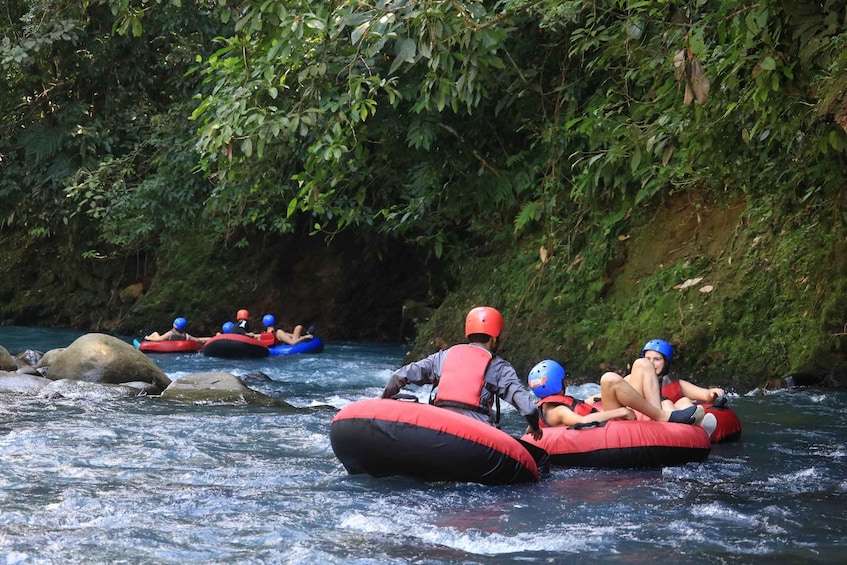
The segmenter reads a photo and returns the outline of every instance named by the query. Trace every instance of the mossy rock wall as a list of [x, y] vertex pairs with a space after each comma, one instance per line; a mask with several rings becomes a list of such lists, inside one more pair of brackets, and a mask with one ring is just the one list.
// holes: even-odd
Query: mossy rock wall
[[188, 318], [190, 334], [213, 335], [226, 320], [233, 320], [238, 309], [245, 308], [251, 312], [251, 328], [260, 332], [263, 313], [274, 313], [279, 326], [291, 330], [295, 324], [316, 324], [321, 337], [331, 340], [400, 341], [404, 302], [411, 300], [429, 303], [441, 300], [432, 296], [434, 287], [445, 292], [438, 265], [429, 265], [426, 252], [392, 241], [365, 241], [350, 234], [335, 236], [331, 241], [306, 234], [283, 236], [253, 233], [247, 246], [213, 237], [199, 226], [182, 233], [168, 234], [157, 248], [146, 253], [105, 255], [86, 253], [87, 243], [66, 232], [49, 238], [34, 238], [18, 232], [0, 234], [0, 324], [67, 327], [136, 337], [153, 331], [167, 331], [176, 316]]
[[398, 341], [404, 300], [427, 298], [431, 280], [413, 274], [439, 271], [437, 267], [428, 265], [424, 253], [395, 243], [377, 247], [352, 237], [338, 236], [329, 244], [322, 238], [305, 235], [284, 237], [263, 235], [255, 236], [248, 247], [213, 243], [199, 234], [173, 242], [159, 253], [157, 274], [121, 325], [127, 332], [157, 319], [165, 330], [175, 316], [185, 316], [199, 334], [214, 335], [224, 321], [235, 321], [236, 312], [242, 308], [249, 309], [251, 329], [262, 331], [261, 320], [264, 314], [274, 314], [278, 326], [290, 331], [296, 324], [315, 325], [323, 338], [337, 340]]
[[563, 363], [574, 382], [596, 382], [606, 369], [625, 373], [645, 342], [653, 338], [665, 338], [675, 346], [674, 372], [703, 384], [718, 384], [744, 392], [756, 386], [770, 386], [789, 374], [805, 374], [804, 381], [834, 386], [847, 386], [847, 239], [842, 201], [827, 209], [815, 208], [780, 211], [767, 200], [738, 200], [722, 203], [700, 202], [692, 192], [672, 196], [658, 207], [634, 213], [628, 229], [615, 235], [589, 231], [577, 246], [573, 237], [524, 239], [488, 255], [482, 250], [463, 269], [460, 288], [449, 296], [424, 330], [409, 359], [428, 353], [438, 346], [461, 341], [464, 315], [471, 306], [486, 304], [500, 308], [507, 320], [502, 352], [524, 376], [537, 361], [550, 357]]

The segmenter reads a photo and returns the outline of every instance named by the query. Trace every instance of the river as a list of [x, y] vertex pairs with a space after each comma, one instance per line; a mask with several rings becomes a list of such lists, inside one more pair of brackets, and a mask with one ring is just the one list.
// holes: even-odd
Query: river
[[[847, 391], [799, 388], [763, 394], [736, 390], [729, 402], [744, 424], [740, 442], [715, 446], [706, 462], [650, 471], [552, 469], [538, 484], [497, 487], [348, 475], [333, 454], [328, 435], [333, 408], [286, 415], [274, 409], [242, 406], [187, 405], [146, 397], [127, 399], [51, 399], [0, 393], [0, 563], [423, 563], [760, 563], [843, 563], [847, 552], [847, 414]], [[378, 396], [392, 369], [401, 363], [404, 350], [392, 345], [329, 342], [324, 353], [252, 360], [211, 359], [200, 354], [151, 356], [173, 380], [193, 371], [222, 370], [243, 376], [247, 385], [301, 407], [327, 405], [338, 409], [353, 401]], [[14, 354], [26, 349], [44, 350], [69, 344], [79, 334], [65, 330], [0, 327], [0, 344]], [[517, 435], [524, 421], [507, 406], [503, 429]], [[588, 394], [585, 385], [567, 390], [578, 396]]]

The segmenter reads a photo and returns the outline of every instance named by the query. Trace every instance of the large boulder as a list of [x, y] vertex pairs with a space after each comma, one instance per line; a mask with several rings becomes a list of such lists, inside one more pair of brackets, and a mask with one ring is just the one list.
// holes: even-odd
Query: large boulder
[[244, 385], [238, 378], [231, 374], [223, 372], [205, 372], [189, 374], [173, 381], [161, 394], [162, 399], [194, 403], [210, 403], [243, 404], [288, 408], [294, 411], [299, 409], [283, 401], [269, 397]]
[[54, 357], [48, 352], [42, 360], [42, 364], [50, 356], [46, 377], [52, 380], [67, 379], [106, 384], [119, 384], [137, 381], [155, 384], [160, 390], [164, 390], [170, 384], [170, 380], [160, 368], [144, 354], [131, 345], [115, 337], [104, 334], [92, 333], [81, 336]]
[[58, 358], [60, 354], [64, 352], [66, 348], [55, 348], [57, 349], [48, 350], [37, 363], [35, 366], [39, 369], [44, 369], [46, 373], [46, 371], [54, 361]]
[[14, 357], [2, 346], [0, 346], [0, 370], [5, 371], [15, 371], [18, 367]]

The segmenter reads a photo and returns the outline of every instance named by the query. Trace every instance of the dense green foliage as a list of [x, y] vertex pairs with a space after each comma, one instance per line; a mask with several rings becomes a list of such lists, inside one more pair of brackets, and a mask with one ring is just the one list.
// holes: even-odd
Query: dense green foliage
[[[346, 229], [373, 240], [396, 237], [427, 248], [458, 273], [469, 251], [491, 244], [507, 250], [516, 234], [533, 250], [543, 245], [552, 262], [540, 268], [567, 274], [552, 306], [534, 305], [552, 316], [565, 311], [583, 326], [570, 340], [603, 331], [603, 318], [622, 316], [606, 299], [609, 266], [620, 256], [620, 240], [642, 220], [642, 211], [672, 194], [697, 193], [699, 201], [718, 204], [741, 200], [780, 221], [802, 208], [810, 215], [835, 202], [829, 244], [840, 245], [847, 136], [847, 2], [831, 0], [763, 0], [757, 3], [653, 0], [504, 0], [483, 2], [390, 0], [308, 2], [293, 0], [10, 0], [0, 19], [0, 229], [25, 229], [34, 235], [53, 234], [64, 225], [86, 244], [88, 258], [155, 250], [163, 237], [202, 221], [212, 240], [230, 238], [245, 245], [256, 230], [285, 235], [301, 229], [330, 236]], [[488, 298], [529, 311], [522, 274]], [[641, 282], [663, 291], [695, 263]], [[535, 265], [536, 252], [518, 253], [517, 263]], [[810, 330], [799, 326], [783, 330], [791, 335]], [[655, 316], [667, 315], [659, 303]]]
[[145, 27], [136, 38], [115, 34], [115, 20], [106, 2], [67, 2], [11, 0], [2, 16], [0, 54], [4, 88], [0, 100], [0, 226], [14, 227], [25, 226], [35, 235], [50, 234], [62, 225], [83, 226], [96, 222], [97, 232], [89, 234], [94, 240], [127, 247], [153, 243], [157, 230], [178, 227], [181, 218], [200, 212], [207, 182], [195, 173], [197, 160], [187, 106], [198, 87], [196, 80], [183, 77], [188, 66], [222, 28], [193, 9], [149, 10]]
[[245, 225], [287, 233], [304, 216], [317, 229], [332, 232], [351, 226], [419, 238], [441, 252], [458, 238], [541, 224], [570, 232], [587, 218], [614, 234], [630, 208], [665, 192], [693, 187], [715, 193], [780, 191], [789, 204], [826, 196], [843, 186], [845, 133], [836, 121], [844, 118], [844, 1], [734, 3], [638, 1], [371, 2], [244, 1], [239, 3], [126, 0], [67, 2], [13, 0], [4, 15], [1, 59], [7, 86], [2, 96], [2, 197], [5, 225], [26, 224], [39, 231], [82, 214], [100, 221], [102, 240], [124, 246], [146, 241], [157, 229], [178, 227], [182, 215], [205, 213], [225, 232]]
[[[253, 221], [299, 210], [313, 214], [316, 226], [331, 229], [379, 223], [379, 229], [444, 238], [443, 225], [486, 235], [503, 223], [522, 228], [537, 220], [570, 230], [583, 212], [612, 232], [630, 207], [666, 191], [695, 186], [716, 192], [782, 190], [791, 203], [822, 195], [843, 185], [844, 131], [826, 115], [834, 108], [814, 108], [823, 89], [843, 74], [841, 54], [844, 2], [764, 2], [753, 5], [659, 2], [505, 2], [494, 3], [416, 2], [245, 3], [234, 34], [202, 67], [211, 91], [197, 109], [204, 166], [219, 181], [215, 191], [242, 195], [248, 186], [255, 201]], [[697, 102], [686, 104], [686, 88]]]

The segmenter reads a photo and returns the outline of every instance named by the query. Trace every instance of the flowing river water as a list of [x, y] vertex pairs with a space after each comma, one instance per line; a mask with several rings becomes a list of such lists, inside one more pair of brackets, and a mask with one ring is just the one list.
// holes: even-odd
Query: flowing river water
[[[507, 486], [422, 482], [400, 477], [379, 479], [348, 475], [334, 455], [329, 442], [329, 424], [336, 410], [355, 400], [378, 397], [391, 371], [403, 361], [403, 349], [388, 345], [329, 342], [324, 353], [249, 360], [212, 359], [199, 354], [152, 356], [172, 380], [192, 372], [222, 370], [241, 376], [249, 386], [300, 407], [325, 406], [292, 414], [269, 408], [171, 403], [154, 397], [53, 399], [0, 393], [0, 563], [464, 563], [801, 563], [843, 563], [847, 550], [847, 391], [799, 388], [763, 394], [736, 390], [729, 402], [744, 425], [740, 442], [715, 446], [706, 462], [658, 470], [625, 471], [553, 468], [538, 484]], [[63, 330], [0, 327], [0, 344], [13, 353], [67, 346], [79, 334]], [[515, 435], [523, 430], [525, 422], [507, 406], [502, 428]], [[567, 390], [577, 396], [588, 394], [589, 384]]]

